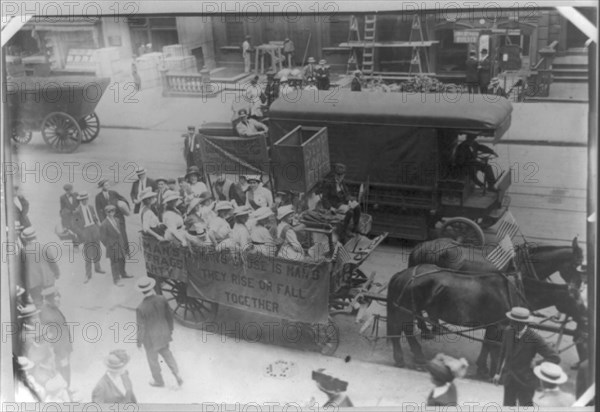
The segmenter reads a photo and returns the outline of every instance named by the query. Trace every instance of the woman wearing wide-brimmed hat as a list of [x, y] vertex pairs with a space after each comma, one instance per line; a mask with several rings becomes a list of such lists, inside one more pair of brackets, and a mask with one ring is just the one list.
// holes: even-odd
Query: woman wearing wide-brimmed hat
[[245, 177], [249, 185], [249, 187], [246, 193], [246, 206], [256, 210], [262, 207], [272, 207], [273, 201], [273, 196], [270, 190], [266, 188], [262, 185], [261, 176], [259, 175], [249, 175]]
[[277, 248], [268, 226], [274, 214], [272, 210], [268, 207], [264, 207], [258, 209], [251, 214], [251, 217], [257, 221], [251, 230], [251, 240], [255, 250], [263, 255], [272, 257], [276, 255]]
[[232, 243], [234, 248], [240, 252], [245, 250], [251, 247], [251, 239], [250, 232], [246, 224], [248, 221], [251, 209], [244, 206], [240, 206], [235, 208], [233, 212], [235, 222], [232, 230], [231, 237]]
[[232, 215], [233, 207], [232, 202], [218, 201], [215, 207], [215, 212], [217, 213], [217, 217], [213, 219], [209, 224], [209, 228], [208, 235], [213, 244], [218, 250], [232, 247], [232, 242], [230, 238], [231, 232], [232, 230], [230, 225], [227, 220], [228, 217]]
[[183, 246], [187, 246], [188, 242], [185, 234], [183, 217], [177, 208], [176, 205], [180, 198], [178, 194], [169, 190], [165, 192], [163, 199], [164, 208], [163, 217], [163, 222], [166, 227], [165, 239], [182, 245]]
[[437, 356], [426, 364], [426, 368], [430, 373], [432, 382], [435, 386], [428, 396], [427, 401], [428, 406], [457, 406], [457, 392], [456, 387], [453, 382], [456, 377], [463, 377], [466, 373], [468, 365], [467, 361], [463, 357], [459, 360], [441, 353], [440, 352]]
[[201, 180], [201, 172], [197, 166], [193, 166], [188, 169], [186, 174], [185, 179], [189, 182], [191, 191], [195, 196], [199, 196], [202, 193], [207, 191], [207, 187]]
[[304, 251], [291, 224], [292, 219], [295, 212], [292, 205], [286, 205], [279, 208], [277, 212], [277, 221], [279, 222], [277, 228], [277, 243], [281, 244], [278, 254], [278, 257], [280, 257], [291, 260], [303, 260], [305, 256]]
[[132, 384], [126, 366], [131, 358], [125, 350], [112, 350], [104, 360], [106, 368], [106, 372], [96, 385], [92, 393], [92, 402], [112, 404], [117, 403], [137, 403], [136, 397], [133, 391]]
[[152, 236], [160, 241], [164, 240], [164, 236], [166, 228], [160, 221], [154, 210], [154, 206], [157, 201], [157, 193], [153, 192], [151, 188], [148, 188], [140, 194], [140, 200], [143, 206], [142, 207], [140, 215], [142, 227], [142, 231], [147, 234]]

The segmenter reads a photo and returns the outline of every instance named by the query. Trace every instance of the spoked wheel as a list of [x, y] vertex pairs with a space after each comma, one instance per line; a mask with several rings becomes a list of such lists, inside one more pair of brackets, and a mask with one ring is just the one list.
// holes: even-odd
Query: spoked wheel
[[157, 282], [157, 287], [159, 291], [167, 300], [176, 320], [188, 327], [200, 329], [205, 323], [214, 321], [218, 310], [218, 304], [210, 301], [204, 300], [200, 298], [190, 297], [187, 294], [187, 286], [185, 283], [168, 279], [162, 279]]
[[446, 220], [442, 226], [440, 236], [453, 239], [462, 244], [481, 246], [484, 244], [484, 234], [481, 228], [473, 221], [467, 218], [461, 217], [456, 217]]
[[77, 121], [71, 116], [62, 112], [54, 112], [47, 115], [42, 122], [41, 132], [45, 142], [56, 150], [63, 153], [70, 153], [76, 150], [82, 142], [82, 132]]
[[20, 144], [26, 144], [30, 142], [32, 138], [32, 131], [27, 129], [26, 129], [25, 125], [22, 121], [18, 120], [19, 121], [14, 122], [12, 128], [12, 139], [16, 142]]
[[340, 340], [340, 332], [338, 326], [330, 316], [327, 324], [316, 324], [312, 325], [314, 335], [316, 344], [319, 346], [321, 354], [328, 356], [332, 356], [339, 346]]
[[81, 129], [82, 133], [82, 143], [88, 143], [94, 140], [98, 136], [100, 129], [100, 122], [98, 117], [95, 112], [94, 112], [79, 120], [79, 125]]

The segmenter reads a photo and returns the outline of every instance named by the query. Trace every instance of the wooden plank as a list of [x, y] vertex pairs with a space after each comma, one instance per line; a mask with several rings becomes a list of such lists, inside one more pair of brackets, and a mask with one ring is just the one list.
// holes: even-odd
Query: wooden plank
[[392, 48], [402, 48], [425, 47], [429, 47], [435, 44], [439, 44], [439, 41], [419, 41], [413, 42], [403, 41], [381, 42], [357, 41], [351, 41], [347, 42], [339, 43], [339, 47], [361, 47]]

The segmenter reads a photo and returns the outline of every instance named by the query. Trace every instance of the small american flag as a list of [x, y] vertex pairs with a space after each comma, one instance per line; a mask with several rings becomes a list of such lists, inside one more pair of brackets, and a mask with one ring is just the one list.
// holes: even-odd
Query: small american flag
[[509, 261], [515, 257], [514, 247], [512, 243], [511, 239], [508, 235], [504, 235], [506, 236], [500, 242], [497, 247], [492, 250], [486, 257], [498, 270], [502, 270], [506, 266]]
[[498, 229], [497, 234], [497, 239], [503, 239], [507, 234], [512, 240], [518, 232], [519, 228], [514, 218], [510, 212], [506, 212], [504, 217]]

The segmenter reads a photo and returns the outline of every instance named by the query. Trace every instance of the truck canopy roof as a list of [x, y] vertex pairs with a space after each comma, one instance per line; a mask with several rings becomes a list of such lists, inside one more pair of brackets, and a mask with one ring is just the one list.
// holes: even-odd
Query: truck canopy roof
[[325, 121], [331, 123], [353, 123], [453, 129], [460, 131], [473, 131], [484, 136], [493, 136], [498, 141], [510, 126], [512, 104], [505, 98], [493, 95], [439, 93], [435, 94], [394, 92], [388, 93], [339, 91], [331, 90], [329, 91], [304, 91], [298, 95], [292, 94], [286, 98], [279, 97], [270, 108], [269, 117], [274, 121], [282, 120], [286, 121], [298, 119], [298, 124], [302, 124], [301, 119], [309, 119], [313, 121]]

